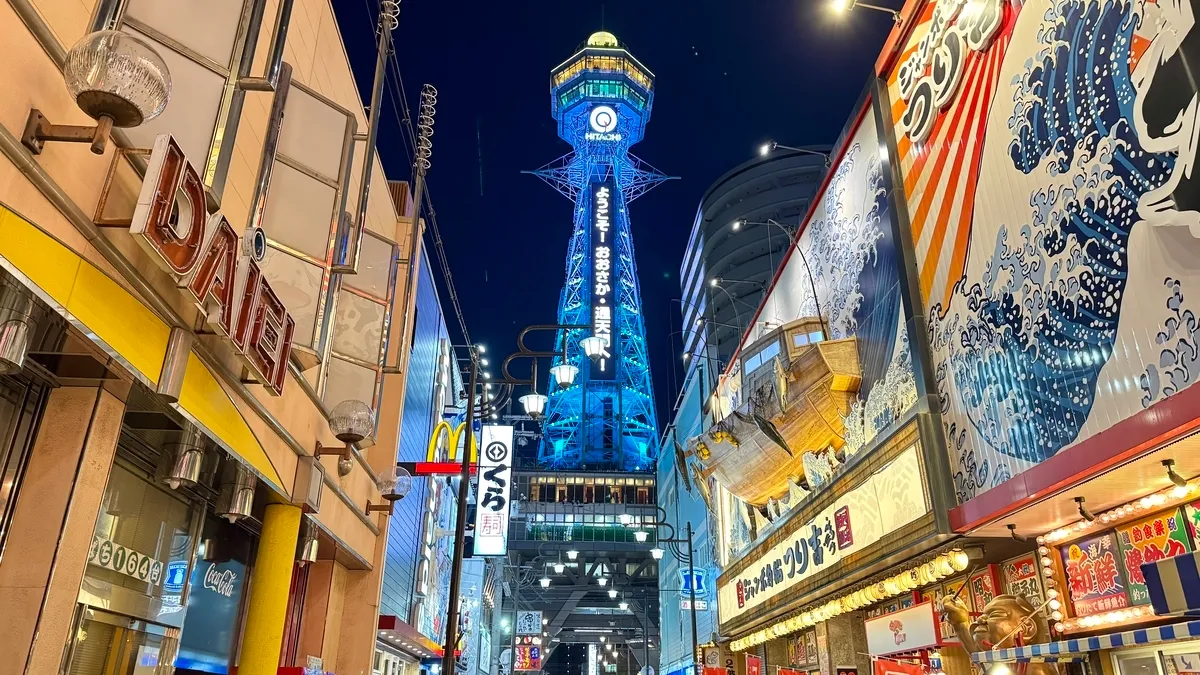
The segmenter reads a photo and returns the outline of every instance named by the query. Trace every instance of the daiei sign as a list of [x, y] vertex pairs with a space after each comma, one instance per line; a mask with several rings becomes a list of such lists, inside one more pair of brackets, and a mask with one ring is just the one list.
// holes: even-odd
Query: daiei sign
[[[171, 135], [157, 136], [129, 230], [132, 236], [201, 311], [208, 326], [231, 343], [254, 377], [276, 396], [281, 392], [287, 373], [295, 322], [251, 255], [244, 253], [239, 237], [222, 213], [208, 214], [204, 189], [199, 175]], [[257, 252], [263, 241], [260, 231], [249, 237]]]

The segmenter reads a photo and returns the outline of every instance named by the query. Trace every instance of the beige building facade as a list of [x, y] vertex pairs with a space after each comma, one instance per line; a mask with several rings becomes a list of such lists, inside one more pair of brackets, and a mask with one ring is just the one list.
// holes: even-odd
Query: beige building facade
[[[371, 672], [387, 516], [367, 507], [384, 503], [399, 434], [411, 300], [406, 293], [415, 229], [407, 185], [390, 186], [375, 160], [365, 203], [360, 201], [368, 124], [329, 0], [210, 0], [202, 3], [143, 0], [9, 0], [0, 4], [0, 31], [6, 41], [0, 75], [0, 342], [0, 669], [0, 674], [230, 672], [265, 675], [290, 667], [316, 667], [339, 675]], [[171, 81], [169, 100], [160, 115], [114, 132], [102, 145], [48, 139], [36, 154], [28, 141], [36, 114], [48, 125], [96, 126], [66, 87], [73, 72], [67, 50], [98, 31], [118, 31], [93, 44], [117, 45], [132, 37], [158, 55]]]

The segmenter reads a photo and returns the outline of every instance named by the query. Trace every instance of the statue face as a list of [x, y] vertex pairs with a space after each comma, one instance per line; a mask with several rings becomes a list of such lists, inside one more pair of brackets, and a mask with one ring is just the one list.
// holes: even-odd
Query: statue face
[[[1027, 603], [1012, 595], [1002, 595], [996, 597], [986, 605], [980, 615], [970, 626], [976, 641], [990, 649], [1008, 648], [1015, 645], [1015, 638], [1022, 621], [1033, 613]], [[1024, 629], [1024, 644], [1040, 642], [1040, 629], [1036, 621], [1032, 621], [1032, 626]]]

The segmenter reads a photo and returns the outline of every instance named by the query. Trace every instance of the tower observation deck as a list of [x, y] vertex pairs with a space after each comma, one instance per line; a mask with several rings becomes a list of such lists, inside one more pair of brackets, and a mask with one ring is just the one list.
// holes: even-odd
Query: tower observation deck
[[[627, 471], [652, 470], [658, 451], [658, 431], [628, 205], [667, 177], [628, 152], [630, 147], [642, 139], [653, 102], [653, 75], [608, 32], [598, 32], [551, 74], [552, 114], [558, 123], [558, 135], [573, 147], [571, 152], [533, 172], [573, 202], [573, 228], [566, 259], [566, 276], [558, 307], [558, 323], [591, 327], [557, 335], [558, 345], [567, 340], [567, 361], [580, 368], [580, 375], [570, 388], [550, 390], [538, 460], [545, 468], [567, 469], [582, 468]], [[606, 357], [593, 364], [580, 350], [579, 339], [594, 335], [607, 341]]]

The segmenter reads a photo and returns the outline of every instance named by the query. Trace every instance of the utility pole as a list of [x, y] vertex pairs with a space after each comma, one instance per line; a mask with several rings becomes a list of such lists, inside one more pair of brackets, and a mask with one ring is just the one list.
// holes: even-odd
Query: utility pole
[[694, 570], [693, 532], [690, 519], [687, 523], [687, 535], [689, 578], [689, 591], [691, 608], [690, 615], [692, 638], [693, 675], [700, 675], [700, 656], [698, 650], [698, 639], [696, 609], [696, 598], [695, 594], [696, 582]]
[[470, 482], [470, 471], [473, 448], [477, 447], [474, 430], [475, 412], [475, 390], [476, 392], [479, 359], [474, 347], [471, 346], [471, 362], [467, 395], [465, 428], [467, 433], [461, 461], [460, 482], [458, 493], [454, 549], [454, 565], [451, 571], [447, 611], [446, 634], [442, 666], [442, 675], [455, 675], [455, 648], [458, 642], [460, 590], [465, 543], [465, 532]]

